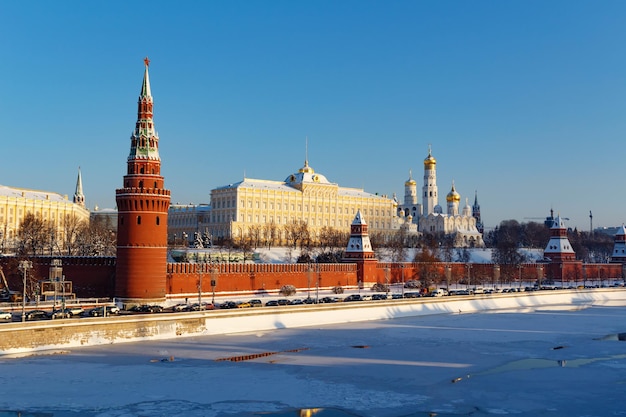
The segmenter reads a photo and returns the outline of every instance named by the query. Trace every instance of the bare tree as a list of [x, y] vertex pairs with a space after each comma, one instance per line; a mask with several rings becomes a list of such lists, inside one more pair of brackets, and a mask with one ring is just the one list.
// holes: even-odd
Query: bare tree
[[263, 225], [263, 234], [264, 242], [267, 246], [268, 249], [271, 249], [271, 246], [274, 244], [277, 237], [277, 226], [274, 222], [273, 220]]
[[248, 230], [248, 234], [251, 246], [255, 249], [257, 249], [261, 242], [261, 238], [263, 234], [263, 230], [261, 225], [254, 224], [249, 226]]
[[67, 256], [73, 256], [79, 251], [78, 247], [81, 239], [81, 235], [87, 231], [85, 222], [80, 220], [78, 217], [72, 214], [66, 214], [62, 220], [62, 246]]
[[16, 250], [19, 255], [26, 256], [30, 256], [43, 255], [46, 246], [46, 242], [49, 242], [50, 230], [49, 224], [38, 215], [36, 217], [33, 213], [28, 212], [23, 219], [17, 232], [16, 246]]

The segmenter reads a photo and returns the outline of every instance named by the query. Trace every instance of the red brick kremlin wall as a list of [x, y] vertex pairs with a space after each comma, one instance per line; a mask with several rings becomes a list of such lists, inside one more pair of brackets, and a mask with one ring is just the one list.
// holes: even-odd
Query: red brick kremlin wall
[[[308, 287], [331, 288], [337, 286], [354, 289], [358, 286], [357, 263], [323, 264], [311, 264], [311, 273], [308, 264], [216, 264], [168, 263], [165, 292], [170, 295], [185, 294], [196, 294], [200, 275], [202, 276], [202, 289], [205, 294], [212, 292], [211, 281], [212, 275], [209, 270], [213, 267], [217, 270], [216, 292], [245, 292], [252, 293], [275, 292], [285, 285], [294, 285], [301, 296]], [[622, 264], [586, 264], [576, 261], [562, 264], [545, 264], [499, 265], [497, 269], [494, 264], [436, 263], [376, 263], [374, 275], [361, 285], [367, 290], [375, 283], [400, 283], [418, 279], [428, 286], [434, 285], [441, 287], [446, 285], [446, 267], [450, 268], [449, 285], [514, 285], [520, 276], [524, 283], [535, 282], [539, 276], [538, 265], [542, 265], [543, 282], [552, 281], [558, 286], [561, 282], [561, 274], [565, 283], [587, 281], [591, 283], [610, 278], [618, 279], [623, 277]], [[33, 269], [28, 275], [42, 281], [48, 277], [51, 259], [61, 259], [65, 279], [73, 282], [74, 291], [78, 297], [113, 297], [115, 277], [115, 257], [28, 257], [33, 263]], [[1, 257], [0, 262], [11, 289], [22, 292], [22, 274], [18, 269], [19, 257]], [[496, 271], [499, 267], [499, 279]]]
[[[171, 295], [197, 293], [200, 278], [202, 278], [202, 291], [208, 293], [212, 291], [211, 280], [213, 276], [217, 278], [215, 292], [243, 292], [260, 293], [278, 290], [285, 285], [292, 285], [301, 290], [318, 286], [322, 288], [331, 288], [336, 286], [347, 287], [357, 286], [357, 265], [352, 263], [338, 264], [286, 264], [210, 264], [168, 263], [167, 268], [167, 293]], [[213, 275], [209, 270], [215, 269]]]

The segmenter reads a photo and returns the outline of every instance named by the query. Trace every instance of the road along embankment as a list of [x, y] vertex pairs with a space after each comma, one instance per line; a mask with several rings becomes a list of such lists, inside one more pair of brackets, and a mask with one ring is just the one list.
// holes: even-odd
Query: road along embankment
[[269, 307], [199, 312], [135, 315], [125, 315], [103, 318], [88, 318], [38, 321], [34, 322], [0, 324], [0, 355], [17, 354], [45, 350], [64, 349], [86, 346], [150, 340], [268, 330], [398, 318], [403, 317], [438, 314], [461, 314], [492, 310], [534, 311], [544, 309], [578, 309], [593, 305], [626, 306], [626, 289], [603, 289], [542, 291], [523, 293], [431, 298], [275, 307]]

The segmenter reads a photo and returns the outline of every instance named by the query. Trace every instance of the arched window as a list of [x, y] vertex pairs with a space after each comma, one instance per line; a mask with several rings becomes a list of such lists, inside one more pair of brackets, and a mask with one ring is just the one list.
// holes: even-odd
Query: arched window
[[156, 218], [156, 224], [157, 226], [160, 225], [160, 218], [158, 215]]
[[137, 216], [137, 224], [140, 225], [141, 223], [141, 216]]

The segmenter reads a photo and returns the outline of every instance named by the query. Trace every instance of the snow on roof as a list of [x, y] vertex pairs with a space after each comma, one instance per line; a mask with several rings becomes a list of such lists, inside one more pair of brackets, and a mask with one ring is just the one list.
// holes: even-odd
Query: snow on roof
[[0, 185], [0, 197], [13, 198], [24, 198], [29, 199], [49, 201], [56, 202], [62, 202], [66, 203], [71, 202], [66, 195], [62, 195], [57, 193], [46, 191], [35, 190], [16, 188]]
[[[213, 190], [224, 190], [240, 188], [254, 188], [267, 190], [291, 192], [300, 191], [290, 184], [297, 184], [302, 182], [294, 181], [290, 183], [279, 181], [245, 178], [241, 181], [220, 187], [217, 187]], [[343, 187], [337, 185], [329, 182], [324, 177], [324, 181], [304, 181], [312, 184], [329, 185], [337, 187], [337, 196], [372, 198], [387, 198], [382, 196], [364, 191], [363, 189]], [[307, 173], [298, 173], [298, 175], [311, 175]]]

